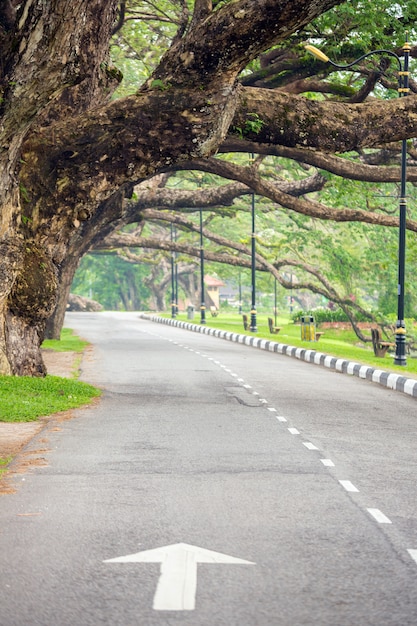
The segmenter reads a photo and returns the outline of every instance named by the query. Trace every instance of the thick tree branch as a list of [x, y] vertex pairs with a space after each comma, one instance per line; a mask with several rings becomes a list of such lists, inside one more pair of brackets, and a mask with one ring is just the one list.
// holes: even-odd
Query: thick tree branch
[[[398, 227], [398, 218], [380, 214], [375, 212], [355, 209], [332, 208], [310, 199], [296, 198], [283, 192], [275, 185], [265, 180], [252, 168], [245, 168], [223, 161], [219, 168], [217, 158], [195, 161], [193, 167], [223, 176], [227, 174], [228, 179], [240, 180], [249, 186], [257, 193], [272, 200], [283, 207], [311, 217], [338, 222], [360, 222], [391, 227]], [[407, 229], [417, 233], [417, 222], [413, 220], [407, 220]]]
[[[272, 155], [292, 159], [299, 162], [308, 164], [348, 179], [366, 182], [394, 183], [401, 181], [401, 167], [393, 167], [370, 165], [363, 162], [349, 160], [331, 154], [310, 149], [296, 148], [281, 146], [268, 147], [255, 142], [251, 143], [243, 140], [228, 138], [221, 146], [221, 152], [243, 152]], [[411, 182], [417, 182], [417, 167], [412, 165], [407, 171], [407, 179]], [[417, 154], [413, 156], [413, 151], [409, 150], [413, 159], [417, 158]]]
[[[304, 148], [309, 147], [323, 151], [342, 152], [357, 150], [361, 148], [378, 146], [382, 143], [390, 142], [417, 136], [417, 95], [388, 101], [377, 100], [358, 104], [349, 104], [330, 101], [314, 101], [281, 92], [261, 89], [241, 88], [239, 105], [231, 127], [243, 129], [245, 138], [265, 146], [278, 145]], [[262, 127], [256, 132], [246, 125], [254, 113], [263, 121]]]

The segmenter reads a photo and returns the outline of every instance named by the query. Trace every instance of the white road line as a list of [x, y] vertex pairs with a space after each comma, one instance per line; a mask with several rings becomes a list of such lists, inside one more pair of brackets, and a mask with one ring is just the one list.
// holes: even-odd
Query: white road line
[[243, 387], [247, 389], [251, 389], [252, 388], [251, 385], [247, 384], [243, 385]]
[[417, 562], [417, 550], [415, 549], [409, 549], [407, 550], [413, 560]]
[[244, 380], [245, 379], [241, 378], [236, 379], [239, 381], [237, 382], [244, 382]]
[[382, 513], [379, 509], [369, 508], [366, 510], [370, 513], [369, 514], [373, 516], [377, 522], [382, 524], [383, 523], [390, 524], [392, 523], [390, 519]]
[[351, 481], [347, 480], [339, 480], [339, 483], [343, 486], [346, 491], [351, 492], [359, 492], [359, 490], [353, 485]]
[[283, 416], [277, 416], [277, 420], [281, 422], [287, 422], [287, 419]]
[[251, 393], [256, 396], [259, 396], [260, 394], [258, 392], [254, 391]]
[[266, 399], [259, 398], [259, 402], [265, 404], [269, 403], [268, 402]]
[[324, 466], [329, 467], [334, 467], [335, 465], [331, 459], [321, 459], [321, 463], [322, 462]]
[[296, 429], [298, 428], [291, 427], [289, 428], [288, 429], [288, 430], [291, 434], [296, 435], [300, 434], [300, 432]]
[[303, 442], [303, 444], [307, 449], [312, 450], [317, 450], [320, 449], [313, 444], [314, 443], [309, 442]]
[[276, 412], [276, 409], [272, 407], [267, 407], [267, 410], [272, 412]]

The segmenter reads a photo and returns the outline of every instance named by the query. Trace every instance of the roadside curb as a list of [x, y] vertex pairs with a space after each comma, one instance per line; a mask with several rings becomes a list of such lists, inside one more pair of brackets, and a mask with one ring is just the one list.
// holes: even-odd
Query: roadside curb
[[160, 323], [216, 337], [260, 349], [285, 355], [328, 368], [335, 371], [371, 381], [390, 389], [404, 393], [413, 397], [417, 397], [417, 380], [408, 378], [399, 374], [391, 373], [365, 365], [339, 358], [330, 356], [312, 349], [300, 348], [253, 336], [239, 334], [181, 321], [175, 319], [146, 314], [140, 314], [141, 318]]

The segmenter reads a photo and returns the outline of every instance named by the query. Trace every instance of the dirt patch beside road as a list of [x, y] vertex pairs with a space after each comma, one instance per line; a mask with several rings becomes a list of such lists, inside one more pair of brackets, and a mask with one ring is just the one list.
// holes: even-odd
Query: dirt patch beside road
[[[14, 491], [8, 483], [7, 476], [10, 472], [15, 473], [23, 472], [35, 465], [46, 464], [45, 458], [39, 455], [46, 452], [44, 445], [47, 441], [46, 436], [41, 442], [42, 450], [24, 450], [34, 436], [47, 426], [51, 419], [58, 421], [71, 418], [71, 410], [63, 413], [42, 417], [34, 422], [12, 423], [0, 422], [0, 458], [16, 457], [20, 453], [19, 459], [13, 460], [13, 466], [0, 480], [0, 495]], [[57, 376], [70, 378], [73, 374], [79, 354], [75, 352], [57, 352], [50, 350], [43, 350], [43, 356], [49, 374]], [[54, 430], [59, 428], [55, 425]]]

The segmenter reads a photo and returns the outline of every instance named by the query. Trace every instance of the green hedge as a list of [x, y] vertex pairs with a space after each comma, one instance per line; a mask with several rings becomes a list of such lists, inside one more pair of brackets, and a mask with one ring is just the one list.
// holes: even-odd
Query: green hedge
[[[342, 309], [338, 308], [333, 309], [325, 308], [317, 308], [304, 311], [298, 311], [292, 315], [292, 319], [295, 323], [300, 322], [302, 316], [313, 316], [316, 323], [319, 324], [325, 322], [349, 322], [349, 319]], [[369, 321], [369, 318], [356, 314], [355, 317], [356, 321]]]

